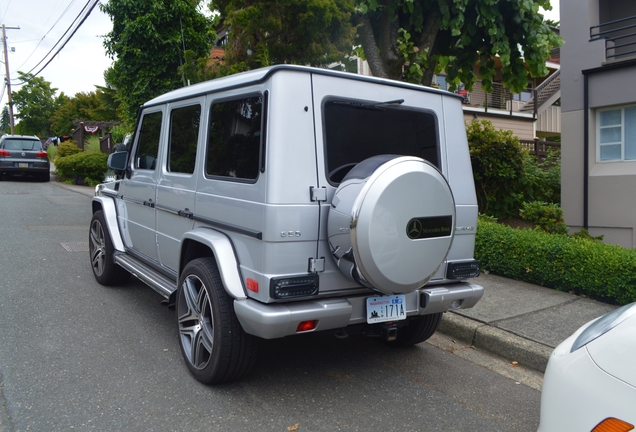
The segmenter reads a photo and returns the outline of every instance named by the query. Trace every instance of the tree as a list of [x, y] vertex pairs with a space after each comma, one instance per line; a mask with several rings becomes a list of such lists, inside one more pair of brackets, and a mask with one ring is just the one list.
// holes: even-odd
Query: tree
[[[561, 45], [562, 41], [549, 27], [538, 12], [539, 8], [551, 9], [548, 0], [354, 0], [355, 10], [351, 15], [351, 2], [344, 0], [267, 1], [263, 0], [212, 0], [211, 7], [219, 9], [221, 16], [231, 30], [226, 62], [246, 68], [279, 63], [320, 64], [346, 52], [349, 30], [356, 29], [358, 42], [374, 76], [429, 85], [435, 73], [445, 70], [447, 83], [454, 89], [461, 83], [470, 91], [476, 80], [476, 65], [485, 90], [491, 91], [496, 72], [500, 71], [503, 84], [516, 93], [527, 87], [528, 72], [532, 76], [545, 76], [548, 72], [545, 65], [552, 47]], [[314, 10], [328, 10], [331, 20], [318, 20], [319, 14]], [[247, 57], [250, 49], [252, 60]]]
[[21, 134], [37, 135], [40, 137], [52, 136], [52, 128], [51, 119], [58, 108], [67, 99], [63, 92], [56, 97], [57, 88], [52, 88], [50, 82], [45, 81], [43, 77], [36, 77], [32, 74], [18, 72], [19, 79], [25, 83], [19, 91], [12, 93], [13, 99], [13, 103], [16, 108], [17, 112], [16, 116], [20, 121], [16, 128]]
[[105, 36], [104, 45], [109, 56], [114, 59], [113, 66], [105, 72], [106, 81], [117, 90], [117, 97], [122, 104], [123, 113], [129, 123], [133, 123], [139, 106], [151, 98], [184, 85], [184, 81], [179, 69], [183, 62], [184, 48], [196, 53], [197, 57], [208, 56], [215, 34], [211, 26], [211, 20], [196, 10], [200, 0], [111, 0], [105, 4], [99, 4], [102, 11], [109, 15], [113, 23], [113, 30]]
[[2, 113], [0, 119], [0, 133], [9, 133], [10, 129], [10, 116], [9, 112], [8, 107], [9, 106], [5, 105], [2, 111]]
[[549, 27], [538, 12], [540, 6], [547, 10], [552, 9], [548, 0], [510, 0], [506, 1], [476, 0], [359, 0], [356, 18], [360, 40], [370, 67], [375, 76], [402, 80], [430, 85], [435, 72], [445, 70], [447, 83], [454, 89], [462, 82], [469, 91], [477, 78], [473, 70], [477, 64], [482, 84], [487, 91], [492, 91], [492, 83], [500, 63], [503, 84], [514, 92], [521, 92], [527, 85], [528, 72], [532, 76], [544, 76], [548, 73], [545, 63], [553, 47], [561, 45], [562, 41]]
[[100, 98], [102, 91], [98, 90], [97, 91], [88, 93], [82, 92], [77, 93], [73, 98], [66, 98], [51, 118], [52, 128], [55, 135], [68, 135], [74, 127], [73, 120], [96, 121], [112, 121], [117, 119], [116, 113], [106, 109], [103, 105]]
[[231, 29], [225, 49], [225, 62], [233, 68], [232, 72], [277, 64], [296, 64], [320, 66], [339, 61], [352, 52], [355, 30], [351, 24], [355, 4], [353, 0], [283, 0], [271, 1], [249, 0], [212, 0], [209, 8], [218, 10], [225, 26]]

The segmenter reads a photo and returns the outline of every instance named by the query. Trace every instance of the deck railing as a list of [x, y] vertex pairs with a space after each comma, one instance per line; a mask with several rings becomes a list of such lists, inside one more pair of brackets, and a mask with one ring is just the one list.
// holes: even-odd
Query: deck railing
[[606, 60], [622, 60], [626, 57], [631, 57], [636, 55], [636, 16], [631, 16], [620, 19], [603, 23], [599, 25], [590, 28], [590, 41], [605, 39]]
[[[532, 113], [535, 119], [537, 115], [537, 106], [532, 102], [536, 100], [536, 90], [529, 88], [520, 93], [512, 93], [500, 83], [493, 83], [493, 89], [491, 93], [485, 91], [480, 80], [474, 83], [472, 91], [459, 90], [455, 92], [464, 97], [464, 104], [468, 106], [484, 108], [487, 113], [489, 109], [503, 110], [508, 111], [511, 116], [515, 112], [524, 111]], [[526, 105], [530, 104], [530, 110]]]

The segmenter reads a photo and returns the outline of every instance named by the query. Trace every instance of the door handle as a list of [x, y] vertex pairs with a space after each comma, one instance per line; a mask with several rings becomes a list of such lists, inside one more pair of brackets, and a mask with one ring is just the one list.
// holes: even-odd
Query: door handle
[[177, 213], [178, 215], [189, 219], [193, 219], [193, 213], [187, 208], [184, 210], [179, 210]]

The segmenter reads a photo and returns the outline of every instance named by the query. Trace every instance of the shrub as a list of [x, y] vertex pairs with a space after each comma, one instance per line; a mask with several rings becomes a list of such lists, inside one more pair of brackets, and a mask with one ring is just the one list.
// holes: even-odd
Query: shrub
[[483, 268], [500, 275], [565, 291], [574, 291], [606, 302], [624, 304], [636, 301], [636, 250], [575, 237], [548, 234], [537, 230], [519, 230], [481, 218], [479, 222], [475, 247], [475, 257], [481, 261]]
[[84, 146], [84, 151], [89, 152], [97, 152], [101, 151], [100, 148], [100, 137], [97, 135], [91, 135], [86, 138], [85, 137]]
[[58, 151], [58, 147], [53, 145], [49, 145], [46, 150], [49, 158], [49, 160], [54, 161], [57, 156]]
[[523, 166], [522, 175], [515, 191], [519, 202], [543, 201], [549, 203], [560, 204], [560, 182], [561, 178], [560, 161], [560, 154], [552, 150], [548, 150], [548, 154], [540, 164], [536, 157], [523, 150]]
[[75, 154], [80, 153], [82, 150], [78, 147], [76, 142], [72, 140], [69, 140], [62, 143], [57, 147], [57, 151], [56, 158], [61, 158]]
[[110, 131], [114, 143], [123, 143], [123, 141], [125, 137], [128, 133], [129, 131], [127, 127], [123, 125], [119, 125], [117, 126], [113, 126]]
[[580, 231], [573, 233], [571, 236], [575, 238], [585, 239], [593, 241], [602, 241], [605, 235], [593, 236], [590, 235], [588, 230], [584, 228], [581, 228]]
[[81, 152], [76, 154], [64, 157], [58, 157], [56, 164], [56, 168], [57, 174], [61, 177], [62, 181], [67, 180], [72, 180], [76, 183], [86, 183], [93, 186], [103, 182], [104, 174], [107, 170], [107, 163], [108, 155], [98, 152]]
[[484, 120], [479, 121], [475, 120], [467, 125], [467, 133], [478, 202], [479, 211], [500, 218], [517, 218], [520, 204], [518, 191], [523, 172], [523, 152], [520, 146], [518, 138], [509, 131], [496, 130], [490, 121]]
[[558, 234], [568, 234], [568, 229], [564, 222], [563, 211], [558, 204], [551, 203], [547, 203], [539, 201], [535, 201], [527, 203], [523, 203], [520, 213], [522, 219], [531, 223], [544, 232]]

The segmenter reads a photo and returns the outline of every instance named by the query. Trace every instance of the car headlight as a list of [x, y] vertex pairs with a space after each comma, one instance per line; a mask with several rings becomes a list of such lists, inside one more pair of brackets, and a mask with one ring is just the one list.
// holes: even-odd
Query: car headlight
[[631, 304], [623, 306], [599, 318], [590, 325], [577, 337], [572, 346], [570, 352], [573, 352], [601, 336], [628, 318], [636, 313], [636, 303], [631, 303]]

